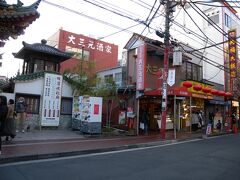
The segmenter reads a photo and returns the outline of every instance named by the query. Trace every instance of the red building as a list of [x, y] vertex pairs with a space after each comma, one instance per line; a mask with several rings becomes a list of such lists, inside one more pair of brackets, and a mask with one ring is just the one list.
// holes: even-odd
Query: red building
[[48, 44], [55, 45], [56, 47], [57, 45], [60, 50], [69, 52], [73, 52], [75, 53], [74, 57], [66, 61], [61, 63], [60, 71], [62, 74], [65, 70], [70, 69], [74, 67], [78, 64], [79, 64], [79, 59], [82, 60], [83, 58], [84, 62], [94, 61], [95, 63], [95, 70], [98, 71], [114, 67], [116, 67], [118, 63], [118, 46], [113, 44], [112, 44], [99, 40], [82, 35], [70, 32], [61, 29], [51, 37], [48, 40]]

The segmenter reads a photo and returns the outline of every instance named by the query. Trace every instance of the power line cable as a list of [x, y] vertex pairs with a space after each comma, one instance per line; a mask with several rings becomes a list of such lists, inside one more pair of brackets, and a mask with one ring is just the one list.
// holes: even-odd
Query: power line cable
[[[81, 13], [72, 9], [66, 7], [50, 2], [46, 0], [42, 0], [42, 2], [43, 2], [50, 5], [66, 11], [79, 15], [92, 20], [100, 23], [114, 28], [117, 29], [123, 30], [124, 29], [118, 26], [107, 22], [93, 17], [87, 15], [83, 13]], [[134, 33], [128, 30], [124, 31], [127, 32], [131, 34]]]
[[[57, 5], [53, 3], [49, 3], [49, 4], [54, 5], [54, 6], [68, 11], [73, 12], [75, 13], [78, 14], [83, 15], [81, 14], [85, 15], [83, 13], [79, 13], [79, 12], [76, 13], [77, 12], [76, 11], [63, 7], [59, 5]], [[42, 1], [46, 2], [48, 1], [44, 0]], [[215, 66], [219, 68], [219, 64], [218, 66]], [[88, 16], [87, 15], [87, 17], [88, 17]], [[209, 63], [209, 62], [208, 61], [208, 63]], [[215, 62], [214, 61], [214, 63], [215, 63]]]

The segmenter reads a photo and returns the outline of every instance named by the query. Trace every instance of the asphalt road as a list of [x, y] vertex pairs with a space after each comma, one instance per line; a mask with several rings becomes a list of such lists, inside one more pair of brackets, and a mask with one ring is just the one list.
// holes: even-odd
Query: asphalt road
[[147, 148], [133, 149], [121, 151], [106, 153], [68, 157], [57, 159], [52, 159], [0, 165], [0, 180], [85, 180], [150, 180], [155, 179], [162, 180], [166, 179], [187, 180], [240, 180], [240, 135], [229, 135], [227, 136], [220, 136], [215, 138], [200, 140], [196, 140], [188, 142], [184, 142], [168, 145], [163, 145]]

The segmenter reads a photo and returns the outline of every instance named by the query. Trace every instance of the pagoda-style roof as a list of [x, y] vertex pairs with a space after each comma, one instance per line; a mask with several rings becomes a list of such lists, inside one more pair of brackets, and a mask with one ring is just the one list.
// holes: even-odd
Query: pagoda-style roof
[[19, 0], [17, 2], [17, 4], [13, 4], [11, 5], [7, 4], [4, 0], [0, 0], [0, 47], [4, 45], [4, 41], [8, 40], [10, 36], [14, 39], [15, 39], [20, 35], [24, 34], [24, 30], [34, 21], [38, 18], [39, 18], [40, 14], [38, 13], [37, 9], [41, 1], [42, 0], [37, 0], [36, 2], [29, 6], [23, 6], [23, 3]]
[[[41, 43], [39, 43], [29, 44], [23, 41], [23, 45], [24, 47], [18, 52], [13, 54], [15, 58], [24, 59], [29, 59], [27, 58], [33, 56], [33, 54], [40, 54], [38, 53], [44, 54], [44, 57], [46, 57], [46, 60], [50, 57], [55, 60], [61, 62], [71, 58], [74, 55], [71, 53], [67, 53], [46, 44], [47, 41], [46, 40], [42, 40]], [[44, 60], [43, 58], [42, 60]]]

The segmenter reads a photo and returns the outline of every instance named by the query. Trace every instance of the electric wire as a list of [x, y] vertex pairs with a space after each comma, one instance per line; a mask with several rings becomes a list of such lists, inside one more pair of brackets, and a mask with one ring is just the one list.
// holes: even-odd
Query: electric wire
[[[68, 7], [67, 10], [65, 7], [64, 9], [69, 11]], [[219, 64], [218, 66], [215, 66], [219, 68]], [[42, 0], [45, 1], [46, 3], [46, 0]], [[141, 20], [140, 23], [142, 22]], [[80, 14], [82, 14], [81, 12]], [[72, 12], [72, 11], [71, 10], [71, 12]], [[78, 14], [78, 13], [77, 12], [77, 14]], [[135, 19], [134, 20], [135, 22]]]

